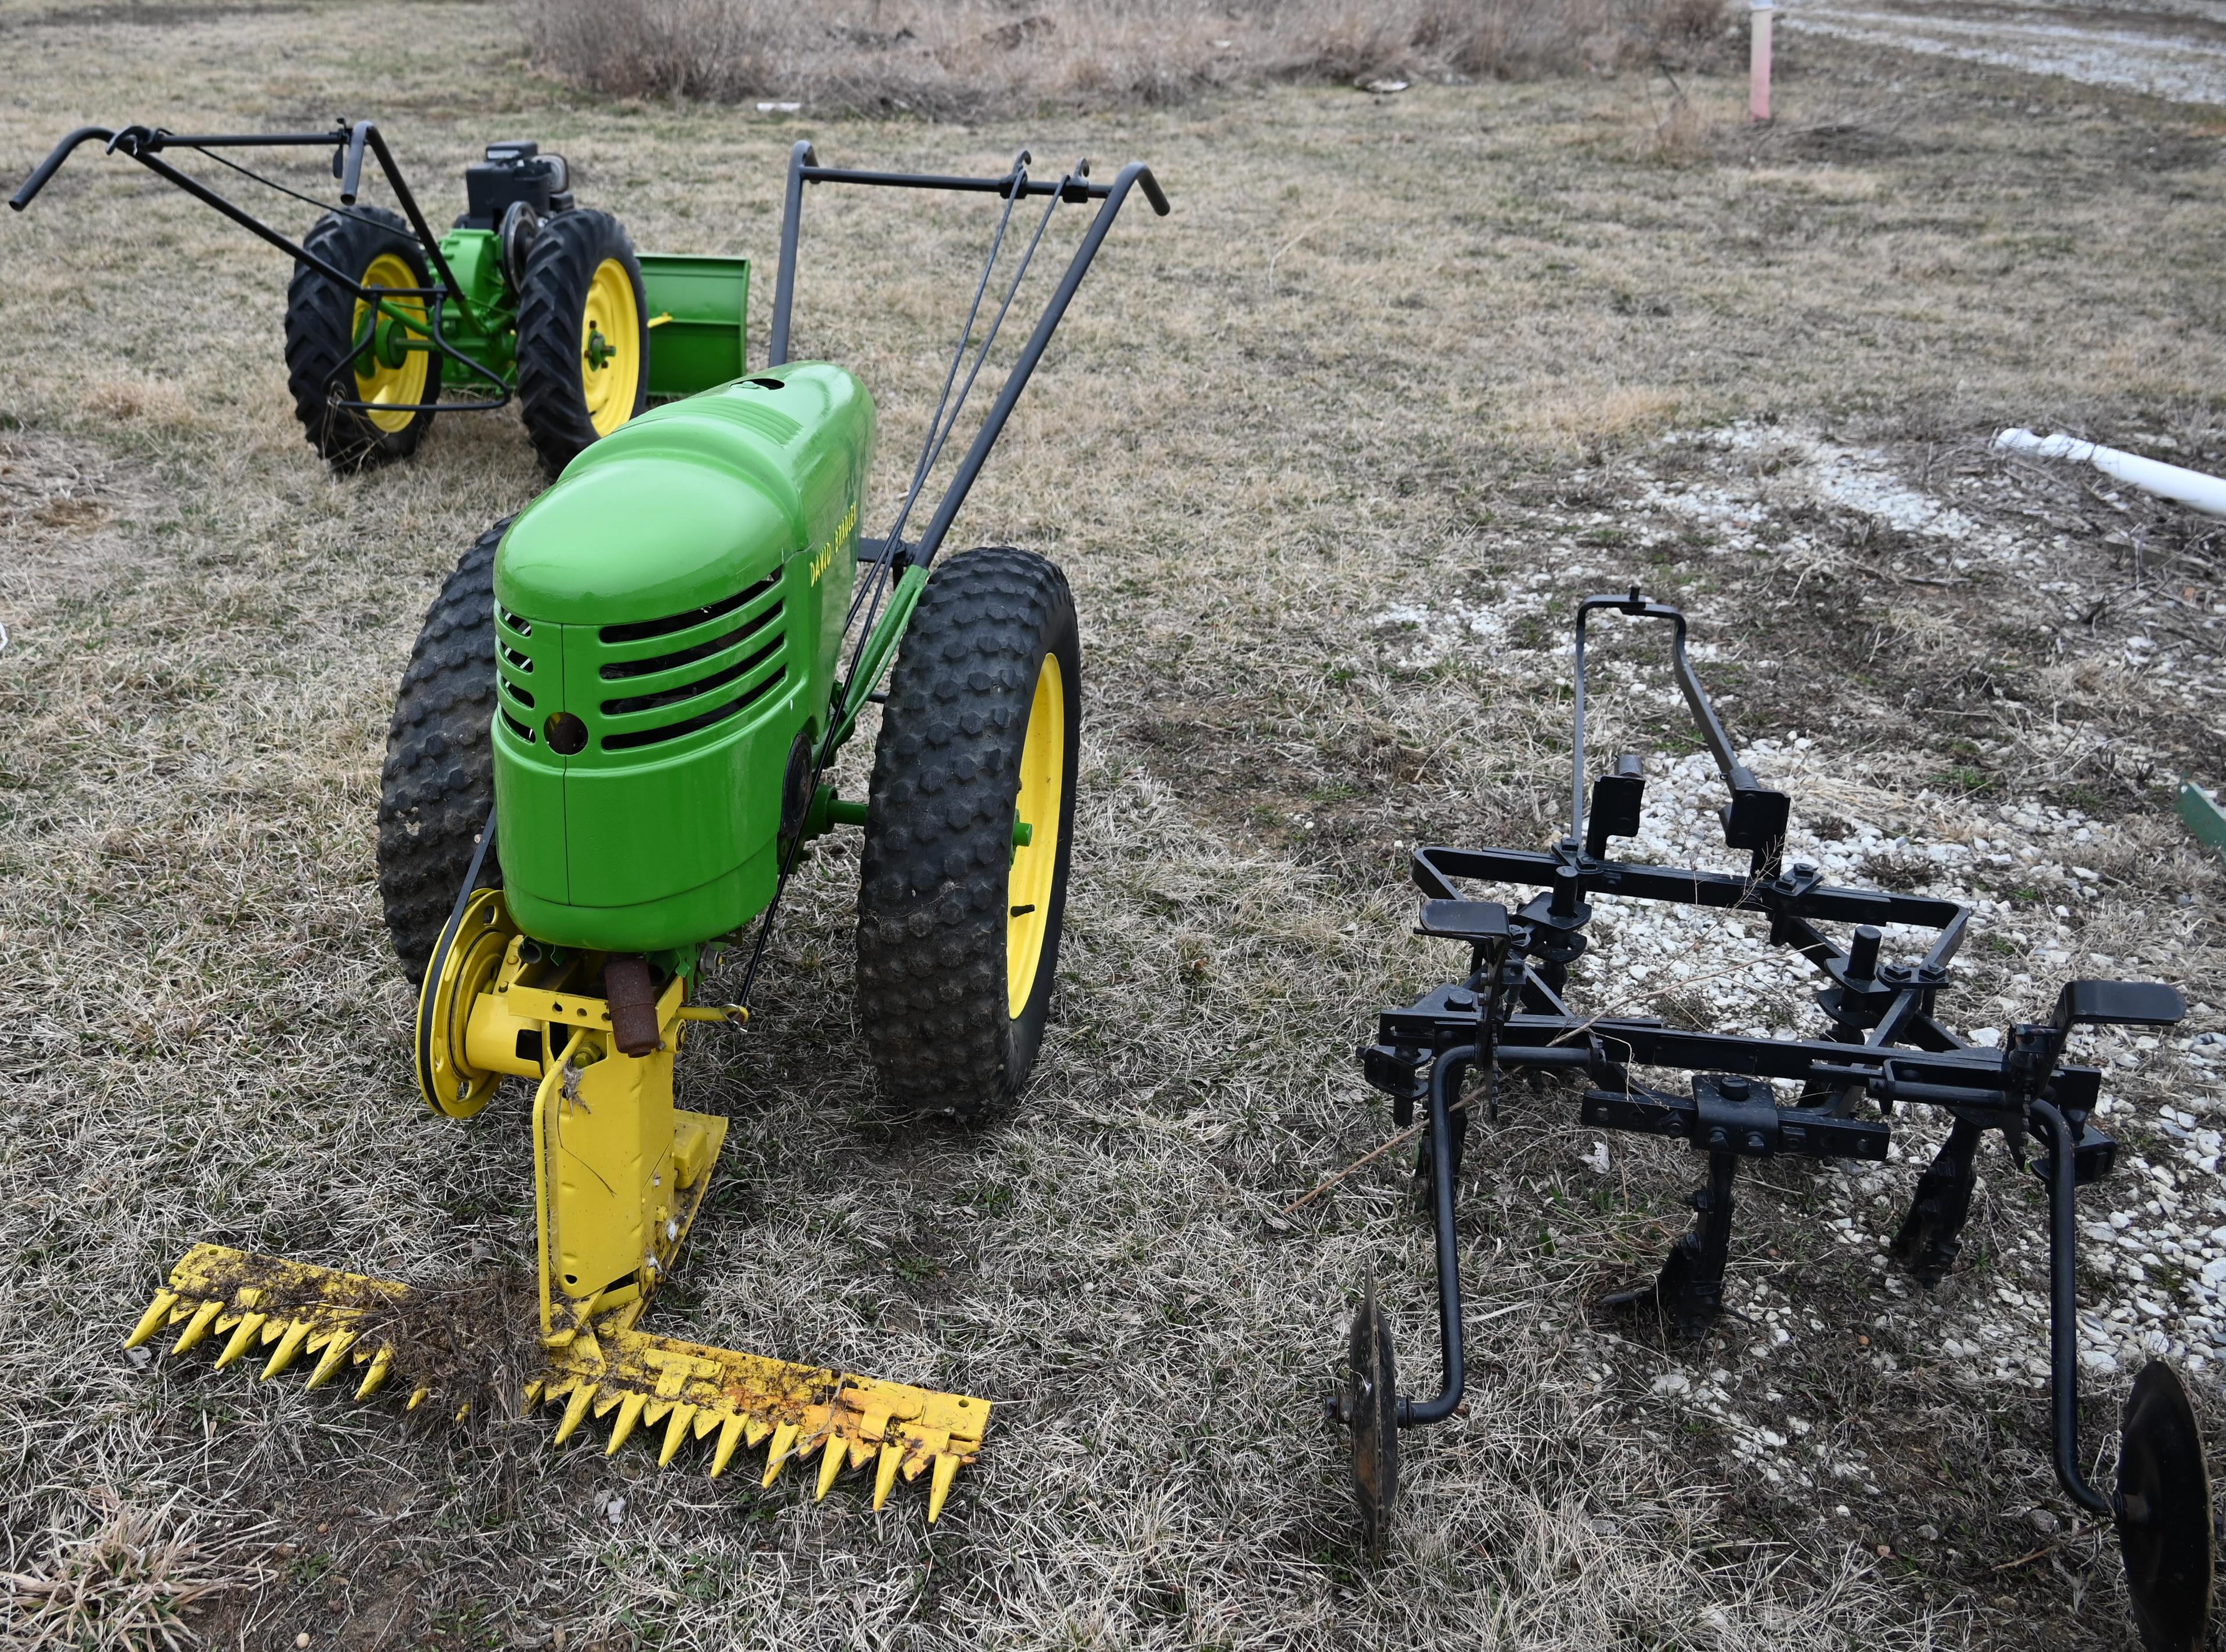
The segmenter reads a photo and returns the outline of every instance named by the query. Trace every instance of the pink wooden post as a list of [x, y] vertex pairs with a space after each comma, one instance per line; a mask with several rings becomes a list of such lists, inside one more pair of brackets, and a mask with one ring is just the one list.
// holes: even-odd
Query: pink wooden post
[[1774, 8], [1772, 0], [1751, 0], [1751, 38], [1750, 113], [1752, 123], [1768, 123], [1771, 119], [1771, 41]]

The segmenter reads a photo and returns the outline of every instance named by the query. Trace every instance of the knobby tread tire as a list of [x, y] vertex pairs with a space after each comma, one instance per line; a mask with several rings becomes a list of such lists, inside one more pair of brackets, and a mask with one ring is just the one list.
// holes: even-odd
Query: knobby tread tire
[[[1072, 844], [1082, 700], [1077, 613], [1064, 575], [1046, 558], [1006, 547], [957, 555], [933, 572], [908, 627], [891, 679], [872, 772], [858, 905], [858, 1014], [869, 1056], [887, 1093], [909, 1109], [977, 1122], [1013, 1101], [1027, 1080], [1041, 1040], [1055, 976]], [[1009, 1014], [1006, 950], [1014, 804], [1031, 707], [1044, 658], [1057, 654], [1065, 691], [1066, 723], [1059, 836], [1041, 957], [1030, 1000], [1019, 1017]]]
[[[382, 430], [359, 410], [334, 406], [331, 395], [338, 380], [344, 393], [352, 393], [355, 380], [350, 365], [356, 295], [309, 265], [297, 264], [289, 286], [283, 338], [290, 395], [308, 442], [336, 468], [383, 463], [414, 454], [436, 416], [431, 411], [418, 413], [399, 431]], [[420, 286], [431, 284], [423, 251], [403, 218], [388, 209], [366, 205], [350, 209], [351, 216], [329, 212], [310, 230], [303, 248], [359, 278], [382, 253], [398, 253], [410, 264]], [[436, 361], [429, 375], [424, 399], [436, 401], [440, 394], [441, 373]]]
[[[425, 617], [398, 691], [382, 772], [377, 847], [378, 874], [385, 922], [398, 960], [412, 984], [419, 982], [455, 900], [493, 803], [491, 731], [496, 690], [493, 573], [497, 550], [510, 518], [504, 518], [479, 537], [448, 578]], [[488, 854], [480, 882], [499, 885], [499, 844]]]
[[519, 293], [517, 346], [518, 393], [523, 421], [545, 472], [553, 479], [576, 455], [598, 439], [588, 413], [583, 391], [581, 331], [589, 287], [595, 271], [607, 258], [620, 261], [632, 283], [640, 330], [633, 344], [641, 365], [631, 418], [646, 407], [649, 346], [646, 306], [638, 257], [626, 232], [614, 215], [577, 207], [546, 218], [526, 257]]

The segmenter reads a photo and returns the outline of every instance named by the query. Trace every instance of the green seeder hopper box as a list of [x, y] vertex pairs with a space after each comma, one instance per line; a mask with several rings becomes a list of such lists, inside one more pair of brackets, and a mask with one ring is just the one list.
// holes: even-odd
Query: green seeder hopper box
[[709, 256], [644, 254], [639, 256], [651, 332], [649, 397], [654, 399], [678, 398], [743, 376], [749, 267], [747, 258]]

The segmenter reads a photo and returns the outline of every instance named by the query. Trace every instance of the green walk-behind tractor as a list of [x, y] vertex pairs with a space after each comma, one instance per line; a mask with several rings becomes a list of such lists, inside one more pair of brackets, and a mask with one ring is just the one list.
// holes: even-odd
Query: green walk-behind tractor
[[[616, 217], [576, 205], [567, 162], [529, 141], [493, 143], [465, 174], [467, 211], [436, 237], [374, 123], [363, 121], [317, 132], [185, 135], [143, 125], [80, 128], [64, 137], [9, 201], [22, 212], [79, 145], [98, 140], [229, 218], [294, 259], [284, 322], [284, 356], [295, 410], [312, 446], [336, 467], [353, 467], [414, 454], [438, 410], [486, 412], [518, 401], [531, 440], [550, 475], [658, 399], [683, 397], [733, 380], [742, 372], [748, 264], [743, 258], [638, 254]], [[327, 210], [298, 245], [162, 157], [194, 152], [250, 180]], [[328, 204], [251, 170], [223, 150], [330, 148], [340, 200]], [[401, 213], [359, 200], [366, 156], [377, 162]]]
[[[1002, 177], [957, 178], [827, 169], [800, 143], [791, 159], [770, 361], [763, 372], [641, 416], [579, 456], [549, 492], [471, 547], [431, 607], [401, 686], [384, 771], [377, 855], [386, 919], [403, 966], [421, 982], [415, 1052], [423, 1097], [441, 1115], [471, 1117], [506, 1074], [532, 1083], [540, 1325], [525, 1400], [563, 1409], [558, 1439], [602, 1418], [613, 1452], [639, 1426], [661, 1431], [660, 1462], [703, 1439], [716, 1475], [741, 1446], [766, 1443], [766, 1484], [792, 1459], [818, 1456], [821, 1496], [844, 1466], [875, 1462], [874, 1507], [902, 1476], [931, 1475], [930, 1520], [983, 1440], [987, 1401], [657, 1336], [638, 1321], [674, 1263], [710, 1181], [727, 1121], [674, 1106], [674, 1053], [696, 1023], [741, 1020], [798, 847], [840, 823], [864, 827], [857, 924], [859, 1021], [881, 1083], [896, 1101], [931, 1112], [979, 1117], [1017, 1093], [1034, 1064], [1053, 988], [1074, 815], [1082, 686], [1076, 612], [1063, 575], [1040, 555], [984, 548], [936, 562], [953, 519], [1132, 185], [1163, 215], [1167, 202], [1142, 164], [1095, 185], [1084, 162], [1053, 181], [1030, 177], [1026, 154]], [[1002, 198], [995, 236], [925, 444], [885, 536], [860, 539], [876, 416], [868, 391], [841, 366], [786, 359], [799, 212], [811, 182], [971, 191]], [[256, 1354], [267, 1376], [308, 1360], [315, 1384], [360, 1367], [359, 1395], [392, 1381], [410, 1401], [458, 1406], [405, 1286], [204, 1243], [178, 1263], [130, 1339], [220, 1345], [220, 1365]], [[904, 533], [1058, 206], [1102, 201], [919, 539]], [[821, 776], [872, 700], [882, 712], [868, 799], [842, 801]], [[707, 945], [754, 935], [735, 1003], [692, 1005]]]

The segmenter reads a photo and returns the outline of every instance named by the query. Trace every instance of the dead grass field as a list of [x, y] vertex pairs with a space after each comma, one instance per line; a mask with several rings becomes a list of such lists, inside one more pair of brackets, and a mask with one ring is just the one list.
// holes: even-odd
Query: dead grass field
[[[1883, 877], [1991, 901], [1949, 1015], [1961, 1026], [2032, 1014], [2095, 954], [2179, 982], [2218, 1028], [2226, 870], [2189, 847], [2161, 799], [2181, 766], [2221, 782], [2220, 537], [2134, 500], [1987, 457], [1984, 436], [2017, 422], [2226, 462], [2226, 161], [2216, 114], [1958, 65], [1797, 43], [1768, 137], [1736, 126], [1744, 87], [1702, 76], [1357, 92], [1294, 89], [1033, 126], [782, 122], [720, 107], [590, 102], [531, 73], [512, 10], [494, 5], [41, 8], [0, 5], [0, 172], [12, 178], [81, 120], [251, 126], [375, 113], [434, 200], [487, 138], [530, 134], [570, 156], [583, 202], [617, 209], [645, 249], [771, 254], [784, 151], [806, 132], [829, 161], [991, 169], [1017, 149], [1154, 162], [1177, 210], [1121, 224], [969, 511], [961, 537], [1040, 548], [1069, 570], [1085, 619], [1087, 750], [1069, 950], [1040, 1079], [1015, 1117], [979, 1134], [910, 1127], [878, 1106], [853, 1037], [849, 852], [812, 861], [748, 1033], [694, 1045], [683, 1096], [733, 1119], [721, 1181], [658, 1329], [992, 1396], [992, 1444], [930, 1533], [916, 1491], [874, 1516], [862, 1487], [711, 1482], [493, 1417], [460, 1433], [196, 1366], [138, 1369], [119, 1341], [181, 1249], [207, 1237], [416, 1280], [498, 1277], [531, 1254], [522, 1097], [459, 1127], [422, 1117], [404, 1043], [412, 1006], [381, 934], [371, 863], [377, 775], [391, 697], [425, 602], [473, 535], [537, 488], [526, 439], [509, 416], [445, 416], [411, 465], [335, 480], [301, 442], [283, 394], [280, 259], [121, 162], [80, 155], [29, 214], [0, 223], [0, 1548], [9, 1645], [140, 1645], [167, 1611], [211, 1647], [1472, 1647], [1683, 1649], [2128, 1646], [2112, 1546], [2071, 1520], [2045, 1458], [2034, 1198], [1992, 1148], [1965, 1268], [1923, 1303], [1872, 1265], [1915, 1173], [1908, 1157], [1861, 1185], [1778, 1167], [1746, 1197], [1727, 1334], [1695, 1350], [1653, 1347], [1584, 1306], [1654, 1266], [1695, 1176], [1684, 1154], [1623, 1142], [1602, 1176], [1564, 1095], [1520, 1101], [1471, 1156], [1464, 1224], [1478, 1362], [1466, 1418], [1410, 1440], [1401, 1535], [1380, 1573], [1358, 1556], [1342, 1466], [1318, 1411], [1364, 1269], [1380, 1271], [1409, 1371], [1430, 1371], [1428, 1242], [1389, 1158], [1288, 1219], [1278, 1212], [1389, 1134], [1350, 1057], [1371, 1016], [1456, 963], [1412, 937], [1402, 849], [1419, 840], [1540, 842], [1561, 798], [1562, 620], [1577, 594], [1639, 582], [1691, 610], [1735, 734], [1792, 787], [1800, 840]], [[2223, 1440], [2202, 1236], [2226, 1206], [2181, 1143], [2226, 1106], [2214, 1066], [2175, 1042], [2111, 1045], [2120, 1132], [2155, 1166], [2082, 1200], [2186, 1236], [2089, 1280], [2096, 1314], [2163, 1298], [2098, 1352], [2088, 1439], [2098, 1451], [2141, 1336], [2183, 1346]], [[811, 204], [798, 345], [856, 366], [881, 396], [890, 471], [909, 458], [986, 219], [830, 196]], [[1665, 738], [1658, 676], [1622, 647], [1596, 750]], [[1689, 764], [1657, 787], [1656, 837], [1703, 791]], [[1626, 933], [1673, 1013], [1699, 988]], [[1738, 1015], [1797, 1018], [1795, 979]], [[2003, 1367], [1943, 1353], [2004, 1333]]]

